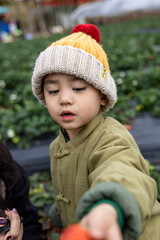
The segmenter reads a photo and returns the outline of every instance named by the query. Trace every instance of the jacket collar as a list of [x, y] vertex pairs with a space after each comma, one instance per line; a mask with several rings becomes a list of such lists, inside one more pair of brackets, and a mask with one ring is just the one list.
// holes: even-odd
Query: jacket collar
[[93, 132], [95, 128], [99, 125], [103, 118], [103, 114], [101, 111], [97, 116], [86, 125], [84, 127], [77, 136], [73, 139], [66, 143], [66, 142], [64, 135], [64, 131], [66, 131], [62, 128], [60, 128], [60, 135], [59, 133], [60, 140], [60, 144], [63, 149], [69, 149], [67, 150], [74, 148], [78, 146]]

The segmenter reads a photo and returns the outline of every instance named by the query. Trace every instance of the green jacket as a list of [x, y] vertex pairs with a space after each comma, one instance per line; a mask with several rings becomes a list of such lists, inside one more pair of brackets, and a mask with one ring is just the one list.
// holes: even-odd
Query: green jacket
[[55, 208], [52, 209], [51, 214], [54, 222], [62, 223], [63, 227], [75, 222], [75, 219], [80, 220], [84, 215], [86, 211], [91, 205], [100, 200], [106, 199], [110, 199], [119, 205], [124, 215], [125, 225], [123, 231], [124, 240], [160, 240], [160, 205], [157, 201], [157, 189], [155, 181], [149, 175], [148, 165], [142, 156], [138, 147], [132, 136], [126, 128], [117, 121], [109, 117], [104, 118], [101, 112], [97, 117], [84, 127], [82, 131], [72, 140], [67, 143], [61, 130], [59, 136], [51, 143], [50, 147], [51, 167], [51, 171], [56, 198], [55, 199]]

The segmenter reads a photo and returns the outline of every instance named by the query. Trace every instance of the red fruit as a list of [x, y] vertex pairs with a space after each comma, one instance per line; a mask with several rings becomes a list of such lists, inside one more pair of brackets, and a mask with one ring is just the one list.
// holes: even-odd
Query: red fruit
[[129, 132], [132, 128], [132, 126], [128, 124], [129, 125], [126, 125], [127, 130], [129, 130]]
[[94, 240], [94, 239], [90, 237], [87, 230], [82, 227], [78, 224], [73, 224], [71, 225], [65, 229], [64, 230], [60, 236], [59, 240]]

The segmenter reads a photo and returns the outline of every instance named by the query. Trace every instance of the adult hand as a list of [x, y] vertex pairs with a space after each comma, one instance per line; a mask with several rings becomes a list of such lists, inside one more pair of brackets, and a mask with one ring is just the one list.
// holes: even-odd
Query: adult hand
[[88, 230], [89, 234], [93, 239], [98, 240], [122, 240], [122, 234], [118, 224], [117, 219], [118, 218], [117, 213], [115, 209], [112, 205], [108, 204], [100, 204], [92, 209], [88, 214], [84, 216], [80, 222], [80, 225]]
[[5, 240], [22, 240], [23, 234], [23, 223], [21, 223], [20, 218], [18, 214], [16, 209], [14, 207], [14, 209], [10, 211], [6, 210], [5, 211], [6, 218], [10, 220], [11, 224], [10, 226], [10, 230], [5, 234], [4, 234], [2, 239]]

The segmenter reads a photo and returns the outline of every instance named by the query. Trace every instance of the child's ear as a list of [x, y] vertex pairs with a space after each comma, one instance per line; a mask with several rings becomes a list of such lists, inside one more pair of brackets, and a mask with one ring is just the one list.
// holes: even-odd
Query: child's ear
[[107, 96], [102, 94], [101, 97], [101, 106], [105, 106], [106, 105], [108, 101]]

